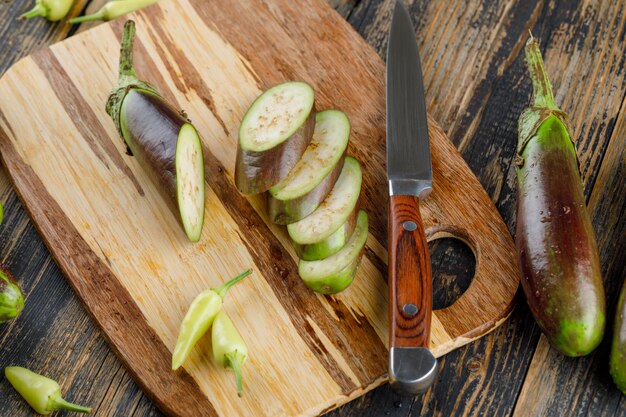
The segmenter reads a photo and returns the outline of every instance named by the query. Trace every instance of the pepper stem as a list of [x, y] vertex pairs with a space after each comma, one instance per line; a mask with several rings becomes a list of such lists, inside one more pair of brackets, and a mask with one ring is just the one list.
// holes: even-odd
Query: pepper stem
[[237, 349], [235, 352], [231, 353], [225, 355], [228, 360], [229, 365], [232, 369], [235, 375], [237, 392], [239, 397], [243, 397], [243, 384], [242, 380], [241, 367], [245, 359], [245, 355], [241, 354]]
[[25, 13], [20, 16], [19, 15], [19, 19], [29, 19], [40, 16], [44, 16], [43, 17], [47, 16], [48, 12], [47, 8], [40, 3], [38, 2], [32, 9]]
[[81, 16], [70, 19], [69, 22], [71, 24], [83, 23], [84, 22], [100, 20], [105, 20], [106, 14], [106, 10], [102, 9], [97, 12], [89, 15]]
[[218, 287], [213, 290], [215, 292], [223, 299], [230, 288], [231, 287], [252, 273], [252, 269], [248, 269], [230, 280], [224, 283]]
[[51, 403], [51, 407], [53, 410], [60, 409], [83, 413], [91, 413], [93, 409], [75, 404], [69, 402], [60, 397], [56, 398], [50, 398]]
[[555, 103], [551, 84], [547, 73], [544, 64], [540, 50], [538, 41], [530, 33], [530, 37], [525, 46], [525, 59], [532, 81], [533, 85], [534, 107], [548, 108], [554, 110], [559, 110]]

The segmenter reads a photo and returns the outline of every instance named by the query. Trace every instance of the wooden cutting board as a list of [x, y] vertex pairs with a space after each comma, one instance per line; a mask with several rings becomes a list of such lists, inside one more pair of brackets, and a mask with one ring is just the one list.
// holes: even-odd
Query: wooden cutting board
[[[255, 0], [242, 1], [166, 0], [137, 14], [136, 68], [141, 77], [155, 84], [165, 97], [187, 111], [204, 138], [207, 190], [205, 227], [200, 243], [189, 244], [166, 203], [134, 158], [126, 155], [124, 145], [103, 107], [116, 76], [122, 20], [105, 24], [21, 60], [0, 79], [0, 153], [22, 201], [62, 270], [113, 348], [142, 387], [166, 414], [178, 416], [284, 416], [317, 415], [355, 398], [385, 381], [387, 362], [387, 298], [386, 269], [387, 189], [385, 174], [385, 130], [384, 65], [379, 57], [325, 1]], [[318, 109], [339, 108], [348, 114], [353, 125], [349, 152], [364, 164], [362, 204], [370, 213], [370, 234], [364, 259], [352, 286], [337, 296], [320, 296], [308, 290], [298, 278], [296, 257], [284, 229], [268, 222], [263, 197], [245, 198], [232, 185], [239, 120], [253, 99], [268, 86], [288, 80], [305, 80], [316, 88]], [[431, 118], [430, 125], [435, 190], [421, 207], [428, 237], [453, 236], [468, 242], [477, 258], [476, 275], [468, 290], [450, 307], [434, 312], [431, 346], [437, 357], [491, 331], [510, 314], [519, 279], [513, 242], [496, 209], [442, 129]], [[180, 322], [190, 302], [202, 290], [214, 286], [250, 267], [256, 272], [229, 292], [225, 308], [250, 346], [250, 358], [244, 369], [245, 397], [237, 398], [231, 372], [213, 365], [208, 338], [203, 339], [181, 372], [170, 372], [171, 355]]]

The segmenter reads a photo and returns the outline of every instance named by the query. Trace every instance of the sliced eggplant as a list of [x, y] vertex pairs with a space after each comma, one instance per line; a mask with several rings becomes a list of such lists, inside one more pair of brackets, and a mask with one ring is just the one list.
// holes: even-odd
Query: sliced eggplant
[[299, 263], [299, 274], [301, 278], [308, 287], [317, 292], [324, 294], [333, 294], [341, 291], [351, 284], [362, 258], [363, 253], [368, 234], [368, 214], [363, 210], [359, 210], [355, 230], [348, 242], [340, 251], [325, 259], [314, 261], [307, 261], [301, 260]]
[[119, 78], [108, 98], [105, 111], [111, 116], [117, 129], [126, 145], [128, 154], [135, 156], [142, 167], [152, 178], [181, 223], [188, 238], [194, 242], [199, 240], [204, 218], [204, 193], [205, 189], [202, 144], [196, 130], [184, 115], [163, 99], [156, 89], [147, 82], [139, 80], [133, 67], [133, 47], [135, 32], [135, 22], [129, 19], [124, 26], [119, 66]]
[[333, 234], [346, 222], [357, 204], [360, 192], [362, 180], [361, 168], [357, 160], [347, 155], [340, 175], [332, 190], [321, 204], [313, 213], [301, 220], [287, 226], [288, 232], [294, 242], [301, 245], [319, 243]]
[[289, 224], [302, 219], [312, 213], [320, 204], [332, 189], [343, 167], [343, 158], [348, 144], [350, 132], [350, 124], [348, 118], [343, 112], [336, 110], [328, 110], [317, 113], [315, 127], [312, 140], [297, 164], [281, 182], [270, 188], [269, 205], [269, 212], [271, 220], [278, 224]]
[[322, 241], [317, 243], [306, 245], [295, 245], [300, 259], [307, 261], [311, 261], [324, 259], [334, 254], [343, 248], [349, 240], [353, 233], [356, 226], [357, 212], [355, 209], [348, 219], [338, 230]]
[[205, 191], [204, 186], [204, 169], [202, 149], [197, 132], [193, 125], [185, 123], [179, 131], [176, 149], [176, 176], [177, 200], [182, 223], [185, 231], [189, 239], [194, 242], [200, 239], [204, 218]]
[[255, 194], [267, 191], [271, 187], [277, 184], [286, 177], [300, 159], [312, 139], [315, 122], [314, 92], [311, 86], [302, 82], [289, 82], [274, 86], [259, 96], [247, 111], [240, 125], [235, 177], [236, 186], [243, 194]]
[[148, 90], [134, 88], [128, 91], [122, 102], [120, 113], [120, 130], [131, 154], [135, 156], [144, 169], [149, 173], [161, 192], [177, 202], [180, 221], [186, 234], [190, 241], [197, 242], [201, 234], [204, 217], [205, 188], [203, 155], [201, 141], [195, 128], [177, 111], [158, 95]]

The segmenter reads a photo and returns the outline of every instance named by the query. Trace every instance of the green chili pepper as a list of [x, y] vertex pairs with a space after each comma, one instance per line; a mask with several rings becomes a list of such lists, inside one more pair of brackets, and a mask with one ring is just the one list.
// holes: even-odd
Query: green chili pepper
[[25, 368], [19, 367], [5, 367], [5, 375], [11, 384], [38, 414], [49, 414], [55, 410], [61, 409], [84, 413], [91, 413], [91, 408], [85, 407], [70, 403], [62, 398], [60, 387], [56, 381], [35, 373]]
[[24, 305], [24, 301], [22, 293], [19, 286], [9, 271], [3, 270], [0, 266], [0, 324], [17, 317], [23, 309]]
[[70, 10], [74, 0], [36, 0], [36, 5], [29, 11], [23, 14], [18, 18], [23, 19], [28, 19], [39, 16], [43, 17], [50, 21], [58, 21], [65, 17]]
[[243, 390], [241, 369], [247, 358], [248, 352], [247, 347], [243, 339], [234, 326], [232, 322], [224, 312], [219, 312], [215, 318], [212, 329], [212, 347], [214, 360], [223, 367], [232, 369], [235, 374], [237, 391], [240, 398], [243, 394]]
[[172, 359], [172, 370], [178, 369], [184, 362], [197, 342], [208, 330], [222, 307], [224, 298], [229, 288], [253, 272], [249, 269], [230, 280], [226, 282], [219, 287], [212, 289], [205, 290], [196, 297], [191, 304], [182, 322]]
[[77, 17], [69, 20], [71, 24], [79, 23], [98, 20], [107, 21], [112, 20], [155, 3], [159, 0], [115, 0], [107, 3], [98, 11], [95, 13], [90, 15]]
[[3, 206], [0, 202], [0, 224], [2, 223], [4, 211], [3, 210]]

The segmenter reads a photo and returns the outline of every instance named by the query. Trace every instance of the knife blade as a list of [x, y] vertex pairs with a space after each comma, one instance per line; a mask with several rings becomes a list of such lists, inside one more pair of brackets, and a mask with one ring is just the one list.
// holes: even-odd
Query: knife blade
[[430, 330], [432, 311], [432, 279], [429, 253], [419, 208], [420, 199], [426, 198], [432, 189], [432, 169], [423, 81], [419, 54], [414, 30], [408, 10], [401, 0], [396, 0], [389, 35], [387, 54], [387, 102], [386, 106], [387, 126], [387, 172], [390, 196], [389, 211], [389, 260], [388, 264], [389, 280], [389, 376], [391, 387], [400, 392], [413, 395], [427, 391], [436, 378], [438, 367], [437, 360], [429, 349]]

